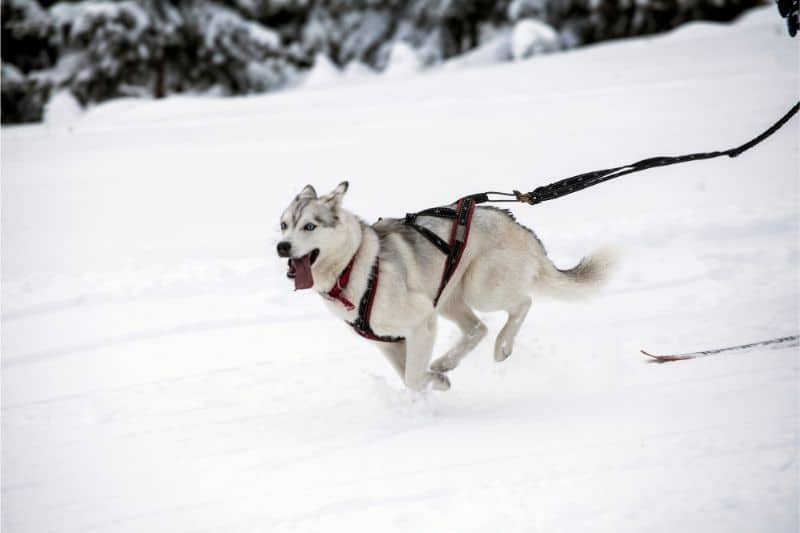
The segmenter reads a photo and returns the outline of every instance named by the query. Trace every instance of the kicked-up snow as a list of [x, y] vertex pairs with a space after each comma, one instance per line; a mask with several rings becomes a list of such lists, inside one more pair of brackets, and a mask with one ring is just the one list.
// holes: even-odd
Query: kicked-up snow
[[[515, 63], [444, 69], [412, 76], [236, 99], [174, 98], [159, 102], [126, 100], [96, 107], [64, 128], [22, 127], [2, 131], [2, 528], [4, 532], [213, 531], [794, 532], [798, 527], [798, 347], [765, 348], [684, 362], [648, 364], [638, 349], [666, 353], [724, 346], [795, 334], [799, 323], [798, 118], [742, 157], [685, 164], [634, 174], [537, 207], [514, 206], [518, 220], [535, 230], [559, 267], [573, 266], [582, 255], [606, 243], [626, 251], [617, 275], [601, 296], [587, 302], [562, 302], [536, 298], [509, 360], [496, 365], [490, 348], [505, 316], [485, 315], [491, 334], [451, 375], [451, 392], [420, 394], [407, 392], [377, 350], [329, 314], [313, 292], [295, 292], [275, 251], [280, 213], [306, 182], [325, 192], [345, 178], [352, 184], [344, 205], [369, 221], [446, 203], [463, 194], [487, 190], [529, 189], [562, 177], [650, 157], [729, 148], [748, 140], [781, 116], [798, 98], [798, 43], [788, 37], [772, 5], [729, 25], [691, 24], [665, 36], [611, 43]], [[443, 321], [434, 357], [457, 338], [455, 328]]]

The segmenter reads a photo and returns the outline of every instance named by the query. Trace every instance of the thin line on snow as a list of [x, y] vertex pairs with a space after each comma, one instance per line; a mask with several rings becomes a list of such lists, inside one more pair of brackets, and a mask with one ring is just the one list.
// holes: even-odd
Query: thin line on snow
[[17, 367], [62, 357], [81, 352], [92, 351], [113, 346], [138, 342], [157, 338], [216, 330], [250, 326], [268, 323], [302, 321], [317, 319], [322, 319], [328, 315], [320, 314], [311, 315], [300, 315], [288, 317], [265, 316], [245, 319], [230, 319], [190, 323], [172, 327], [147, 330], [98, 340], [72, 346], [23, 355], [3, 360], [1, 369], [8, 370]]

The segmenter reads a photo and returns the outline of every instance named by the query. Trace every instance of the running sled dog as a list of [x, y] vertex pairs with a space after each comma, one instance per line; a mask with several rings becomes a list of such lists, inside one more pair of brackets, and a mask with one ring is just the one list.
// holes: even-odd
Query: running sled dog
[[[296, 290], [313, 288], [321, 295], [332, 313], [347, 322], [356, 332], [378, 346], [409, 389], [449, 390], [450, 382], [445, 373], [453, 369], [489, 332], [475, 312], [507, 311], [509, 318], [494, 342], [494, 359], [501, 362], [511, 355], [515, 339], [531, 305], [531, 294], [547, 293], [555, 297], [572, 298], [586, 296], [598, 290], [608, 276], [613, 254], [608, 250], [595, 253], [570, 270], [560, 270], [550, 261], [541, 242], [532, 231], [516, 222], [510, 212], [492, 207], [475, 207], [474, 202], [461, 200], [456, 204], [409, 215], [404, 219], [382, 219], [371, 226], [341, 206], [349, 183], [343, 182], [327, 195], [319, 196], [309, 184], [293, 199], [281, 217], [282, 240], [277, 245], [278, 256], [289, 259], [287, 276], [294, 280]], [[456, 323], [462, 334], [454, 346], [431, 363], [438, 314]]]

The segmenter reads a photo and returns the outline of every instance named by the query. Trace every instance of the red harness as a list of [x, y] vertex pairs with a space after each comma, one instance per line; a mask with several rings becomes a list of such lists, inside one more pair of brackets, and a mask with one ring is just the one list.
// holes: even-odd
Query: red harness
[[[382, 336], [375, 334], [370, 325], [370, 318], [375, 295], [377, 291], [379, 276], [379, 257], [376, 257], [369, 276], [366, 289], [361, 299], [358, 310], [358, 317], [352, 322], [347, 322], [358, 334], [370, 340], [385, 342], [398, 342], [403, 341], [404, 337]], [[352, 310], [356, 307], [342, 294], [348, 285], [355, 255], [338, 278], [334, 286], [326, 295], [331, 298], [341, 302], [347, 310]]]
[[447, 284], [457, 268], [459, 264], [467, 244], [471, 222], [475, 208], [475, 202], [469, 198], [458, 200], [456, 210], [456, 214], [451, 231], [450, 242], [450, 251], [447, 255], [441, 282], [434, 303], [435, 307], [438, 303], [439, 299]]
[[[467, 197], [458, 201], [455, 209], [440, 207], [424, 210], [420, 212], [406, 215], [405, 223], [417, 231], [428, 240], [446, 256], [442, 277], [433, 305], [436, 306], [447, 284], [457, 269], [467, 244], [471, 223], [476, 205], [474, 199]], [[416, 224], [418, 216], [428, 216], [453, 219], [453, 223], [451, 231], [449, 244], [444, 242], [440, 237], [427, 228]]]
[[348, 311], [355, 309], [354, 304], [347, 299], [343, 294], [343, 291], [347, 288], [355, 257], [354, 255], [337, 280], [334, 286], [327, 294], [330, 298], [341, 302]]

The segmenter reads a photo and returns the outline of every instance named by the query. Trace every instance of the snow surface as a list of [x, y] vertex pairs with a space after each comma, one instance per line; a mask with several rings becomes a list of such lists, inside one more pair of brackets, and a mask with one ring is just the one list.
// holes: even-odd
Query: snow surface
[[[69, 130], [33, 125], [2, 130], [2, 528], [4, 532], [141, 531], [419, 531], [795, 532], [798, 526], [798, 348], [768, 349], [664, 365], [646, 364], [637, 349], [667, 352], [728, 345], [792, 334], [798, 330], [800, 223], [798, 219], [798, 118], [762, 145], [738, 158], [686, 164], [632, 175], [542, 206], [514, 208], [520, 220], [537, 231], [558, 265], [568, 266], [602, 243], [622, 244], [629, 250], [619, 273], [603, 296], [584, 304], [536, 300], [509, 361], [494, 364], [490, 346], [504, 316], [486, 315], [491, 334], [452, 374], [453, 390], [419, 396], [405, 391], [377, 351], [324, 311], [317, 295], [294, 291], [274, 250], [281, 210], [307, 181], [324, 190], [349, 178], [347, 206], [369, 220], [434, 206], [475, 191], [525, 189], [572, 174], [658, 155], [726, 148], [749, 139], [779, 117], [798, 98], [798, 50], [771, 5], [730, 26], [693, 24], [666, 36], [613, 43], [516, 63], [250, 98], [111, 102], [82, 115]], [[457, 338], [453, 326], [442, 323], [436, 354]]]
[[399, 41], [392, 45], [387, 66], [383, 72], [383, 77], [397, 79], [412, 76], [420, 71], [422, 67], [421, 61], [412, 47], [407, 42]]
[[44, 117], [44, 123], [51, 127], [67, 127], [81, 116], [82, 109], [80, 104], [68, 89], [62, 89], [53, 94], [45, 108]]
[[319, 87], [333, 84], [341, 79], [341, 72], [326, 55], [321, 53], [316, 55], [313, 67], [309, 72], [305, 78], [303, 84], [308, 87]]
[[556, 51], [560, 46], [558, 34], [554, 28], [539, 20], [530, 18], [518, 21], [514, 26], [511, 36], [510, 44], [512, 56], [514, 60], [520, 60], [535, 55]]

